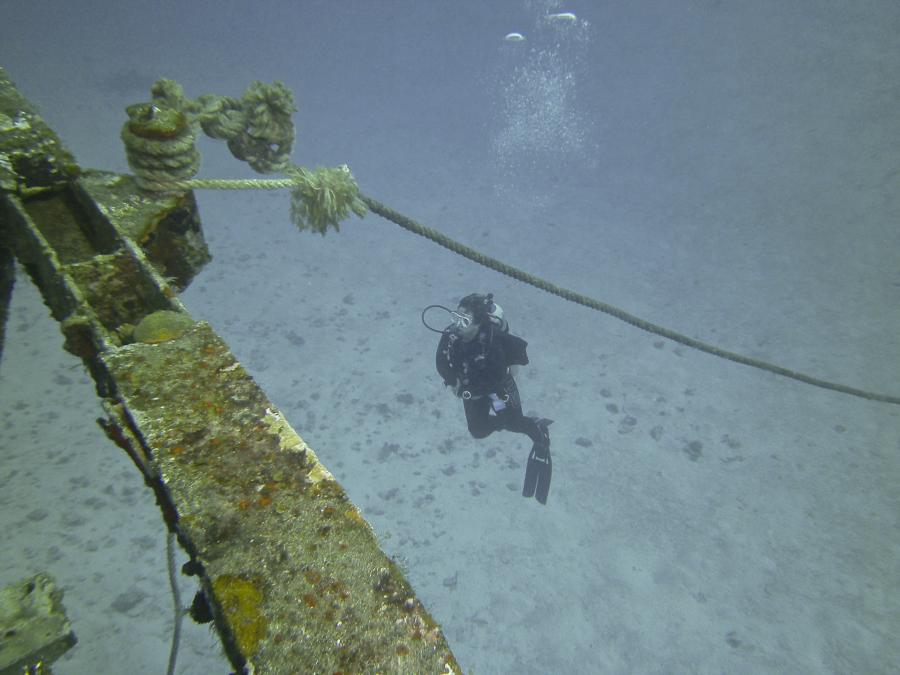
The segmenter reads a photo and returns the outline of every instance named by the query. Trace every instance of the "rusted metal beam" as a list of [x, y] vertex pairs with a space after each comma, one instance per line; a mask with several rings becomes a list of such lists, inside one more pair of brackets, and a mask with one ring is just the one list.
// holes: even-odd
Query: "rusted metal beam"
[[[190, 556], [189, 571], [199, 577], [204, 596], [197, 602], [210, 612], [234, 667], [256, 673], [402, 672], [407, 673], [461, 673], [441, 631], [392, 561], [381, 551], [373, 531], [335, 479], [267, 397], [208, 324], [194, 321], [177, 298], [176, 289], [186, 283], [206, 258], [195, 202], [191, 193], [158, 197], [138, 192], [128, 177], [80, 170], [62, 148], [0, 69], [0, 111], [17, 123], [0, 135], [0, 153], [15, 175], [6, 177], [0, 200], [0, 232], [34, 278], [66, 337], [66, 348], [83, 359], [94, 378], [108, 416], [100, 422], [112, 439], [128, 452], [156, 494], [166, 522]], [[170, 253], [180, 262], [169, 268]]]

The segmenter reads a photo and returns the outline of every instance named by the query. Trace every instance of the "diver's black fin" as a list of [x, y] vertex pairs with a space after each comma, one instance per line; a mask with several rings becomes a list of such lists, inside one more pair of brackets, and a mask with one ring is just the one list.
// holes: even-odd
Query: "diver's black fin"
[[522, 495], [527, 498], [535, 497], [539, 503], [546, 504], [552, 476], [552, 463], [549, 450], [549, 435], [546, 428], [554, 421], [544, 418], [536, 422], [547, 437], [547, 446], [541, 449], [535, 443], [527, 461], [525, 478]]
[[534, 496], [537, 484], [540, 468], [536, 459], [536, 452], [532, 448], [526, 466], [526, 471], [522, 495], [526, 498], [530, 498]]
[[522, 495], [527, 498], [534, 497], [542, 504], [546, 504], [552, 476], [552, 463], [548, 448], [542, 455], [538, 455], [537, 450], [533, 448], [529, 456], [526, 468], [525, 480]]
[[544, 467], [538, 472], [535, 499], [544, 506], [546, 504], [549, 492], [552, 475], [552, 460], [548, 449]]

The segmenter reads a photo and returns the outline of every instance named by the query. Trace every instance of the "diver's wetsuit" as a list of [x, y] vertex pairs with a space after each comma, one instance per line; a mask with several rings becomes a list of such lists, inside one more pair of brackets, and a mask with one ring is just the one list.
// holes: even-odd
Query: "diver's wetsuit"
[[469, 430], [474, 438], [483, 438], [498, 430], [507, 430], [528, 435], [537, 446], [546, 441], [545, 433], [540, 427], [536, 418], [524, 416], [516, 383], [509, 372], [509, 365], [527, 365], [526, 342], [489, 322], [480, 328], [478, 335], [468, 343], [451, 330], [445, 331], [439, 343], [436, 356], [436, 368], [447, 386], [455, 386], [463, 401]]

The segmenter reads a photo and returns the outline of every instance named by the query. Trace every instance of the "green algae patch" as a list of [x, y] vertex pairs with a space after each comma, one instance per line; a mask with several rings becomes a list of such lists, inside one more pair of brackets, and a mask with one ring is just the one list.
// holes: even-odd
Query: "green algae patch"
[[131, 119], [127, 124], [129, 131], [140, 138], [156, 140], [169, 140], [177, 138], [189, 130], [189, 121], [184, 113], [172, 108], [162, 107], [149, 103], [143, 103], [130, 106], [126, 109]]
[[212, 581], [214, 593], [241, 653], [249, 658], [255, 654], [260, 642], [267, 636], [267, 622], [261, 610], [263, 595], [257, 584], [247, 579], [232, 575], [222, 575]]
[[156, 344], [179, 338], [196, 323], [189, 315], [179, 312], [167, 310], [161, 310], [148, 315], [135, 327], [133, 337], [135, 342], [150, 344]]

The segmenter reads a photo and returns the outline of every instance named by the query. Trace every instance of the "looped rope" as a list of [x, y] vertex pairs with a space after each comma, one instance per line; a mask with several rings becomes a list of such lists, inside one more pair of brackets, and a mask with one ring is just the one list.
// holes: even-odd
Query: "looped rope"
[[228, 146], [235, 157], [248, 163], [258, 173], [271, 173], [285, 170], [289, 166], [294, 137], [294, 127], [291, 115], [296, 111], [291, 93], [280, 81], [270, 85], [255, 81], [242, 96], [241, 102], [244, 115], [243, 123], [238, 134], [227, 139]]
[[283, 172], [289, 167], [294, 138], [293, 114], [296, 110], [291, 92], [280, 82], [269, 84], [254, 81], [239, 99], [214, 95], [204, 95], [193, 101], [186, 97], [181, 86], [173, 80], [159, 79], [151, 89], [152, 101], [127, 107], [129, 120], [121, 130], [129, 165], [134, 172], [139, 186], [148, 189], [167, 182], [188, 179], [199, 170], [199, 155], [194, 146], [197, 126], [213, 138], [225, 140], [234, 157], [247, 162], [258, 173]]
[[200, 156], [196, 149], [194, 131], [186, 115], [175, 109], [159, 107], [153, 104], [140, 104], [128, 107], [130, 119], [123, 127], [121, 137], [125, 144], [127, 159], [140, 187], [150, 184], [188, 179], [198, 172], [200, 164]]

